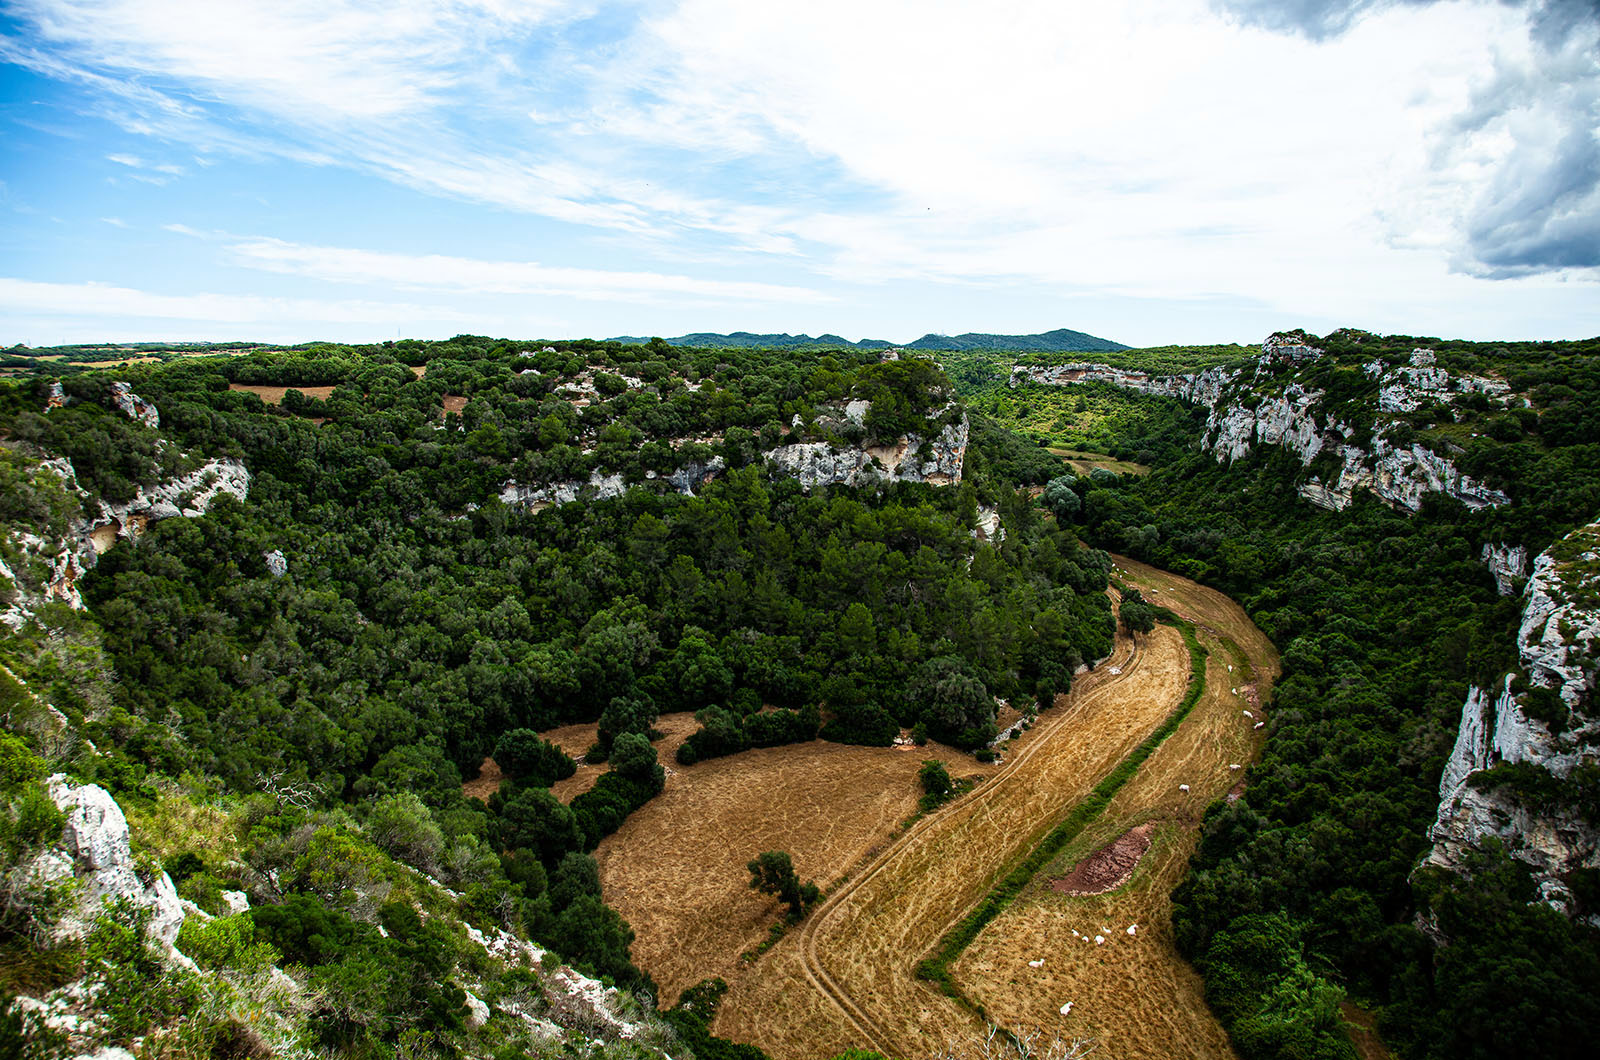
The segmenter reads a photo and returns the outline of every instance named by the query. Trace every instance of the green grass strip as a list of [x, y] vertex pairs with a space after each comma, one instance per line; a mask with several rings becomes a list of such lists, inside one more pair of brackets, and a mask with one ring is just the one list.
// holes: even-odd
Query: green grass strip
[[917, 965], [916, 977], [937, 984], [942, 992], [985, 1019], [984, 1009], [965, 996], [950, 974], [950, 967], [985, 927], [1010, 905], [1036, 874], [1108, 806], [1113, 798], [1155, 750], [1179, 725], [1204, 693], [1206, 650], [1199, 645], [1193, 625], [1158, 605], [1153, 605], [1161, 621], [1179, 629], [1189, 650], [1191, 667], [1186, 696], [1161, 725], [1133, 750], [1027, 855], [1006, 873], [977, 906], [947, 932], [931, 955]]

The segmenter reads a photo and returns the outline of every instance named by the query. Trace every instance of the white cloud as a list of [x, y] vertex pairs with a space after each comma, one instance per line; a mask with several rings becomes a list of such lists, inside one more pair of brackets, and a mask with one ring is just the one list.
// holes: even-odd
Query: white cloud
[[412, 289], [455, 290], [494, 295], [548, 295], [588, 299], [630, 298], [636, 300], [689, 297], [717, 301], [753, 301], [775, 303], [813, 303], [831, 300], [830, 296], [805, 288], [757, 282], [721, 280], [671, 274], [549, 266], [535, 262], [483, 260], [441, 255], [417, 255], [299, 244], [270, 238], [255, 238], [229, 244], [227, 250], [239, 262], [248, 266], [335, 282], [383, 285]]
[[0, 310], [34, 317], [109, 318], [173, 321], [219, 322], [231, 327], [286, 322], [322, 324], [392, 324], [396, 321], [417, 318], [468, 321], [469, 316], [451, 308], [353, 300], [338, 301], [200, 293], [169, 295], [123, 287], [90, 283], [52, 283], [0, 277]]

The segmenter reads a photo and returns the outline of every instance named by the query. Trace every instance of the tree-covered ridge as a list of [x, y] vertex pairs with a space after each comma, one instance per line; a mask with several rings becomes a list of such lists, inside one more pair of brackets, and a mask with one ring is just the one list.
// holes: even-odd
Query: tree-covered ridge
[[[1082, 332], [1064, 328], [1041, 333], [1022, 335], [975, 333], [952, 335], [929, 333], [909, 343], [893, 343], [886, 340], [868, 339], [852, 342], [830, 332], [819, 336], [741, 332], [727, 333], [693, 333], [664, 340], [674, 346], [721, 348], [807, 349], [842, 349], [877, 350], [892, 347], [899, 349], [937, 351], [993, 350], [1050, 352], [1071, 351], [1115, 351], [1129, 348], [1118, 343]], [[645, 344], [648, 340], [635, 336], [623, 336], [610, 341], [636, 345]]]
[[[629, 928], [601, 901], [586, 852], [663, 785], [650, 728], [660, 711], [698, 711], [704, 754], [815, 737], [885, 744], [907, 726], [967, 748], [992, 739], [996, 697], [1049, 703], [1079, 665], [1109, 651], [1108, 559], [1033, 509], [1013, 485], [1048, 476], [1039, 451], [980, 419], [973, 427], [961, 485], [803, 488], [765, 456], [802, 439], [850, 449], [933, 431], [965, 414], [932, 361], [861, 353], [781, 354], [573, 344], [562, 349], [465, 337], [449, 342], [275, 350], [126, 367], [116, 373], [161, 410], [157, 429], [113, 409], [109, 374], [73, 373], [55, 401], [47, 377], [0, 383], [0, 425], [9, 480], [24, 486], [4, 511], [7, 540], [33, 519], [68, 521], [91, 513], [40, 461], [60, 452], [102, 494], [163, 481], [174, 458], [233, 457], [251, 471], [247, 498], [218, 497], [203, 517], [161, 519], [105, 553], [80, 581], [88, 613], [45, 607], [42, 621], [0, 647], [98, 750], [64, 763], [77, 780], [101, 783], [139, 813], [171, 797], [173, 780], [234, 803], [233, 843], [161, 851], [185, 895], [214, 910], [224, 888], [259, 896], [253, 937], [304, 963], [328, 994], [368, 1006], [329, 1031], [325, 1043], [350, 1052], [387, 1048], [408, 1025], [446, 1038], [463, 1033], [459, 997], [391, 991], [376, 973], [394, 947], [372, 933], [382, 923], [442, 980], [462, 950], [407, 927], [405, 908], [444, 900], [404, 881], [408, 864], [453, 890], [468, 921], [539, 938], [588, 971], [643, 985], [628, 956]], [[564, 807], [546, 788], [572, 767], [532, 732], [577, 719], [600, 722], [592, 758], [610, 764], [593, 789]], [[504, 484], [594, 473], [622, 474], [631, 486], [615, 498], [527, 511], [499, 500]], [[485, 805], [463, 798], [462, 783], [494, 751], [511, 777]], [[684, 493], [663, 483], [670, 472], [718, 458], [726, 470]], [[986, 511], [1005, 531], [981, 540], [974, 529]], [[289, 387], [275, 406], [248, 388]]]
[[1412, 1057], [1587, 1056], [1600, 1023], [1600, 937], [1587, 918], [1600, 913], [1588, 878], [1568, 881], [1582, 896], [1571, 920], [1540, 903], [1522, 862], [1489, 850], [1462, 876], [1418, 869], [1438, 805], [1438, 784], [1469, 684], [1486, 687], [1514, 665], [1520, 602], [1500, 595], [1482, 558], [1485, 545], [1524, 545], [1532, 556], [1600, 511], [1600, 361], [1596, 343], [1470, 344], [1346, 331], [1312, 341], [1325, 355], [1245, 373], [1228, 401], [1247, 402], [1294, 383], [1326, 391], [1328, 415], [1377, 417], [1381, 373], [1364, 366], [1404, 367], [1417, 347], [1433, 350], [1438, 368], [1504, 381], [1510, 400], [1490, 402], [1470, 393], [1417, 409], [1382, 413], [1451, 455], [1460, 468], [1503, 487], [1511, 502], [1474, 513], [1441, 493], [1426, 494], [1418, 514], [1394, 510], [1363, 492], [1342, 512], [1323, 511], [1294, 497], [1310, 470], [1286, 449], [1261, 444], [1233, 463], [1161, 440], [1198, 439], [1205, 409], [1104, 385], [963, 391], [975, 408], [1024, 424], [1023, 403], [1047, 405], [1060, 420], [1047, 434], [1065, 441], [1092, 424], [1119, 456], [1147, 447], [1158, 467], [1144, 480], [1100, 475], [1050, 484], [1043, 499], [1090, 541], [1213, 585], [1238, 599], [1283, 652], [1264, 752], [1238, 802], [1212, 806], [1191, 876], [1175, 895], [1177, 938], [1206, 976], [1208, 997], [1246, 1057], [1351, 1056], [1336, 1003], [1345, 994], [1378, 1011], [1382, 1031], [1399, 1054]]

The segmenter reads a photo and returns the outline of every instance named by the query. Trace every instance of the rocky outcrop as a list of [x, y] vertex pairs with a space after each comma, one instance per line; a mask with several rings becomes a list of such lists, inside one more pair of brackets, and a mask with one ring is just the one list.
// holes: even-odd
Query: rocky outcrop
[[151, 428], [158, 428], [160, 424], [159, 412], [154, 404], [134, 393], [130, 383], [119, 381], [111, 383], [111, 396], [114, 406], [131, 418]]
[[1396, 422], [1386, 416], [1479, 392], [1503, 403], [1510, 388], [1499, 380], [1453, 374], [1437, 366], [1431, 351], [1415, 350], [1408, 365], [1392, 368], [1377, 360], [1364, 366], [1367, 375], [1379, 383], [1380, 416], [1373, 424], [1370, 448], [1352, 444], [1357, 432], [1323, 409], [1324, 392], [1283, 377], [1305, 363], [1325, 355], [1302, 331], [1269, 335], [1252, 366], [1164, 376], [1090, 363], [1014, 367], [1009, 384], [1067, 385], [1099, 381], [1144, 394], [1172, 396], [1209, 409], [1200, 445], [1220, 462], [1243, 459], [1258, 445], [1283, 447], [1307, 467], [1326, 451], [1340, 454], [1339, 473], [1329, 482], [1316, 475], [1298, 487], [1299, 496], [1320, 507], [1340, 511], [1351, 503], [1357, 490], [1368, 489], [1391, 506], [1413, 512], [1420, 511], [1424, 494], [1440, 491], [1475, 509], [1509, 503], [1510, 497], [1461, 473], [1448, 458], [1418, 444], [1394, 445], [1383, 436]]
[[1527, 548], [1520, 545], [1513, 546], [1504, 543], [1494, 544], [1485, 543], [1480, 557], [1494, 577], [1500, 596], [1515, 595], [1517, 583], [1527, 576]]
[[946, 425], [937, 435], [927, 438], [914, 435], [905, 437], [890, 445], [837, 448], [826, 442], [796, 443], [775, 448], [766, 455], [774, 473], [796, 478], [805, 490], [828, 485], [871, 485], [895, 482], [923, 482], [934, 485], [951, 485], [961, 482], [971, 423], [963, 413], [959, 421]]
[[1337, 480], [1325, 486], [1317, 479], [1299, 489], [1301, 495], [1326, 508], [1341, 510], [1351, 502], [1357, 490], [1367, 489], [1392, 506], [1414, 512], [1420, 511], [1425, 494], [1434, 492], [1446, 494], [1474, 510], [1510, 503], [1509, 496], [1461, 473], [1450, 461], [1421, 445], [1393, 447], [1381, 436], [1375, 439], [1370, 452], [1351, 446], [1342, 447], [1343, 462]]
[[127, 821], [116, 801], [99, 785], [75, 785], [63, 774], [48, 778], [48, 794], [67, 818], [59, 842], [35, 858], [30, 870], [34, 882], [47, 885], [73, 881], [73, 902], [53, 928], [57, 942], [85, 936], [108, 902], [121, 899], [150, 912], [148, 935], [170, 953], [185, 915], [170, 877], [164, 871], [140, 872], [131, 851]]
[[1548, 690], [1567, 713], [1566, 723], [1558, 728], [1529, 713], [1528, 693], [1517, 694], [1517, 674], [1509, 675], [1492, 691], [1473, 686], [1464, 704], [1456, 742], [1440, 781], [1440, 807], [1429, 837], [1435, 842], [1426, 862], [1454, 871], [1462, 869], [1467, 854], [1492, 838], [1531, 869], [1543, 899], [1562, 910], [1571, 904], [1565, 877], [1577, 868], [1600, 868], [1600, 823], [1587, 820], [1577, 808], [1557, 800], [1540, 800], [1537, 806], [1507, 787], [1482, 784], [1479, 774], [1505, 762], [1532, 765], [1556, 778], [1567, 778], [1578, 766], [1600, 762], [1600, 719], [1591, 714], [1600, 662], [1600, 524], [1592, 524], [1573, 533], [1538, 557], [1524, 594], [1525, 603], [1518, 639], [1520, 673], [1528, 688]]
[[[134, 540], [154, 521], [174, 517], [196, 517], [204, 513], [217, 498], [225, 494], [244, 500], [250, 485], [250, 474], [241, 462], [233, 459], [212, 459], [185, 475], [149, 486], [140, 486], [131, 501], [113, 504], [100, 500], [95, 502], [92, 513], [74, 518], [65, 532], [14, 530], [10, 540], [26, 560], [31, 559], [49, 572], [39, 581], [11, 577], [19, 592], [0, 616], [0, 623], [19, 629], [37, 607], [49, 602], [61, 602], [77, 610], [84, 606], [76, 584], [84, 572], [96, 565], [98, 555], [120, 540]], [[88, 494], [77, 482], [75, 469], [68, 459], [59, 457], [40, 461], [36, 468], [59, 477], [69, 493], [87, 500]]]
[[[764, 454], [771, 473], [797, 479], [805, 490], [830, 485], [877, 485], [894, 482], [922, 482], [933, 485], [957, 485], [962, 479], [966, 451], [970, 437], [970, 422], [965, 413], [930, 437], [908, 435], [888, 444], [844, 446], [822, 441], [793, 443], [775, 448]], [[538, 484], [506, 483], [499, 496], [505, 504], [531, 510], [570, 503], [579, 499], [604, 500], [619, 496], [628, 487], [620, 474], [604, 475], [595, 470], [587, 479]], [[727, 468], [721, 455], [689, 463], [664, 478], [648, 471], [646, 482], [663, 482], [681, 494], [691, 495]], [[848, 423], [860, 429], [870, 406], [866, 401], [852, 401], [844, 407], [839, 418], [826, 421], [832, 428]]]
[[[466, 924], [466, 936], [489, 955], [510, 965], [543, 968], [537, 990], [526, 995], [503, 996], [496, 1009], [522, 1025], [531, 1035], [556, 1043], [567, 1041], [623, 1041], [659, 1054], [661, 1050], [651, 1046], [660, 1039], [662, 1029], [650, 1014], [629, 1015], [627, 997], [617, 989], [590, 978], [565, 965], [549, 966], [550, 953], [541, 947], [494, 927], [485, 932]], [[488, 1020], [488, 1008], [484, 1005], [483, 1018]]]

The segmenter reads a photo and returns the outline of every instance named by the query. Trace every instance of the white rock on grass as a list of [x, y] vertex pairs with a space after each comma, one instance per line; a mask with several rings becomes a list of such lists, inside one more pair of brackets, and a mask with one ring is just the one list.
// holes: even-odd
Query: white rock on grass
[[184, 919], [183, 907], [169, 876], [164, 871], [146, 883], [135, 871], [126, 819], [116, 801], [99, 785], [74, 786], [63, 773], [49, 777], [48, 788], [52, 800], [66, 816], [59, 851], [47, 852], [41, 860], [53, 858], [52, 865], [58, 866], [62, 854], [71, 859], [71, 867], [78, 880], [75, 907], [64, 915], [55, 930], [59, 940], [85, 936], [108, 900], [123, 898], [150, 909], [149, 935], [170, 951]]

